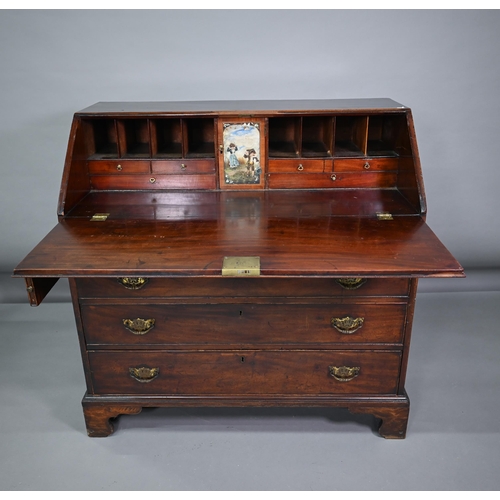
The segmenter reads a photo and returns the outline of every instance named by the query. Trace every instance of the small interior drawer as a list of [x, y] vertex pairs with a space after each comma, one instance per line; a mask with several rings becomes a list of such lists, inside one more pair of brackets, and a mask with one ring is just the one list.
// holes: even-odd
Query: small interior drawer
[[284, 172], [293, 173], [322, 172], [324, 171], [325, 161], [320, 159], [274, 159], [269, 161], [268, 168], [269, 172]]
[[149, 173], [150, 169], [150, 160], [134, 160], [120, 159], [118, 160], [94, 160], [88, 161], [89, 174], [108, 174]]
[[177, 160], [152, 160], [152, 172], [162, 174], [181, 174], [204, 173], [211, 173], [215, 172], [215, 160], [190, 160], [181, 159]]
[[381, 171], [398, 170], [398, 158], [369, 158], [363, 159], [353, 158], [351, 159], [335, 159], [333, 165], [333, 172], [353, 172], [364, 171], [368, 172], [373, 171]]
[[270, 189], [305, 189], [326, 188], [330, 189], [345, 188], [353, 189], [370, 188], [392, 188], [396, 186], [397, 176], [397, 172], [393, 171], [368, 171], [336, 172], [334, 163], [334, 172], [324, 173], [307, 173], [300, 175], [278, 172], [268, 174], [268, 184]]

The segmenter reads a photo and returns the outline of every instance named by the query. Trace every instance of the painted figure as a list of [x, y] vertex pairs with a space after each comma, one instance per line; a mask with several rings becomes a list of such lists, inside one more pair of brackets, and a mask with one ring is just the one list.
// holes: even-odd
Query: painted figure
[[227, 147], [227, 152], [229, 152], [230, 153], [229, 158], [229, 164], [230, 168], [235, 168], [239, 166], [239, 162], [235, 154], [235, 153], [238, 149], [236, 145], [234, 143], [230, 143], [228, 149]]
[[244, 156], [247, 160], [246, 164], [247, 174], [250, 177], [255, 175], [256, 171], [256, 165], [259, 161], [255, 149], [251, 148], [253, 149], [247, 149], [247, 151], [245, 155]]

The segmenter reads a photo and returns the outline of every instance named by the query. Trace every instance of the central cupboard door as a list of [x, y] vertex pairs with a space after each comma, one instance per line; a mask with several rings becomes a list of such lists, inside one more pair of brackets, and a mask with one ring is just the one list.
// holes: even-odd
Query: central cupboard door
[[265, 137], [266, 120], [248, 117], [248, 120], [225, 118], [218, 120], [219, 156], [219, 165], [220, 185], [221, 189], [263, 189], [265, 184], [266, 162], [267, 155]]

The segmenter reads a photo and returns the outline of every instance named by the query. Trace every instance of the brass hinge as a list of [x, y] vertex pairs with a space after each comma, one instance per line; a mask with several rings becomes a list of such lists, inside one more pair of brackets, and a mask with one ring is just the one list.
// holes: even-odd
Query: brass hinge
[[260, 257], [250, 257], [242, 256], [240, 257], [223, 257], [222, 276], [235, 276], [239, 277], [252, 276], [260, 276]]
[[383, 212], [377, 212], [377, 218], [380, 220], [393, 220], [393, 216], [391, 213]]
[[90, 220], [91, 221], [106, 221], [106, 220], [110, 214], [111, 213], [95, 213]]

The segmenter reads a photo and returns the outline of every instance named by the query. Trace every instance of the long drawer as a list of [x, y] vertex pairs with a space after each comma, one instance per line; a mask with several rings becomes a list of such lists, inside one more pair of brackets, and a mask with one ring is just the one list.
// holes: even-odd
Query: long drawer
[[368, 351], [259, 351], [239, 350], [235, 351], [157, 352], [90, 351], [89, 358], [94, 394], [139, 395], [218, 395], [258, 394], [263, 395], [282, 394], [320, 395], [325, 394], [395, 394], [397, 390], [401, 355], [399, 351], [372, 352]]
[[364, 343], [402, 343], [403, 328], [407, 304], [360, 304], [352, 302], [338, 304], [289, 304], [230, 303], [218, 304], [153, 304], [109, 305], [82, 305], [81, 309], [87, 345], [91, 347], [136, 346], [150, 347], [179, 346], [249, 346], [331, 344]]
[[409, 286], [409, 280], [404, 278], [375, 278], [365, 279], [357, 278], [339, 280], [331, 278], [220, 278], [82, 278], [76, 280], [80, 298], [132, 298], [175, 297], [325, 297], [343, 297], [380, 296], [403, 297], [408, 296]]

